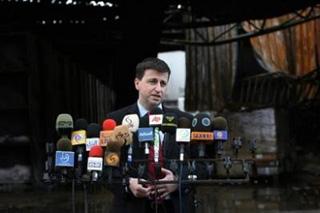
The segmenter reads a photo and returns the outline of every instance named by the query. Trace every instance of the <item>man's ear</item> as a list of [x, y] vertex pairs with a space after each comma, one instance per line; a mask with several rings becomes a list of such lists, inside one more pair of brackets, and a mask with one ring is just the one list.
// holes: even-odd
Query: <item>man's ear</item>
[[139, 86], [138, 88], [139, 83], [139, 79], [137, 78], [135, 78], [134, 81], [135, 88], [138, 90]]

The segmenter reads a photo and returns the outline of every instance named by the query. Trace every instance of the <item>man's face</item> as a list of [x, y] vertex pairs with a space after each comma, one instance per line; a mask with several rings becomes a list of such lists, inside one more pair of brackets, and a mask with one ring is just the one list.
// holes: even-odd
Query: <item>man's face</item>
[[169, 76], [168, 73], [162, 73], [152, 69], [146, 69], [143, 78], [140, 80], [136, 78], [135, 81], [135, 86], [139, 93], [139, 101], [146, 109], [150, 110], [159, 104], [160, 104], [164, 97], [166, 90]]

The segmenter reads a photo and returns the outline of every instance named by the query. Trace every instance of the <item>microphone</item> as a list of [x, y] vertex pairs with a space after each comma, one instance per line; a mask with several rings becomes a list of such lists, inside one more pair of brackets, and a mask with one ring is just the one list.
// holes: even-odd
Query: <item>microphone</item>
[[180, 143], [180, 161], [183, 161], [184, 159], [184, 148], [186, 144], [190, 143], [191, 133], [191, 122], [188, 118], [184, 117], [180, 117], [178, 121], [178, 127], [176, 130], [176, 141], [179, 145]]
[[147, 114], [140, 118], [140, 122], [138, 130], [138, 138], [139, 144], [144, 144], [144, 152], [147, 156], [149, 153], [149, 143], [151, 143], [153, 141], [154, 137], [153, 132], [153, 128], [151, 127], [149, 127], [149, 118], [148, 114]]
[[[107, 166], [115, 167], [119, 167], [122, 150], [122, 147], [126, 144], [132, 144], [132, 134], [129, 130], [128, 126], [126, 125], [119, 125], [114, 128], [114, 130], [110, 136], [109, 140], [107, 143], [105, 155], [105, 162]], [[112, 168], [108, 168], [109, 180], [110, 182]], [[127, 169], [126, 164], [125, 165], [122, 171], [123, 173]]]
[[157, 107], [152, 110], [149, 115], [149, 126], [154, 127], [154, 132], [153, 147], [154, 155], [152, 160], [152, 155], [149, 154], [150, 161], [151, 159], [151, 164], [147, 165], [149, 166], [149, 171], [154, 171], [155, 177], [156, 178], [161, 178], [161, 169], [163, 162], [163, 153], [161, 150], [161, 140], [160, 129], [163, 122], [163, 111], [159, 108]]
[[221, 140], [225, 141], [228, 140], [228, 133], [227, 131], [228, 127], [227, 122], [225, 118], [221, 116], [218, 116], [213, 119], [214, 135], [214, 139], [217, 140]]
[[86, 151], [90, 151], [93, 146], [101, 145], [100, 144], [100, 140], [99, 136], [100, 132], [101, 129], [99, 124], [95, 123], [90, 123], [87, 128], [86, 148]]
[[69, 175], [68, 174], [68, 168], [73, 168], [74, 166], [74, 153], [72, 150], [72, 145], [70, 139], [69, 139], [65, 137], [61, 137], [57, 142], [57, 149], [55, 155], [55, 165], [56, 169], [60, 171], [61, 175], [61, 182], [65, 182], [65, 176]]
[[[174, 113], [165, 113], [163, 116], [163, 121], [161, 125], [161, 131], [164, 133], [162, 145], [163, 144], [170, 139], [169, 135], [175, 135], [176, 132], [178, 119], [176, 114]], [[170, 164], [169, 167], [172, 171], [177, 172], [178, 166], [176, 162], [176, 160], [170, 159], [166, 159], [168, 160]], [[166, 158], [166, 156], [163, 157]]]
[[149, 126], [152, 126], [156, 128], [160, 128], [163, 122], [163, 111], [158, 107], [155, 108], [150, 112], [149, 117]]
[[114, 137], [118, 144], [121, 144], [121, 146], [125, 145], [129, 145], [132, 144], [132, 133], [129, 129], [128, 125], [120, 125], [115, 127], [113, 132], [112, 137]]
[[105, 119], [102, 125], [102, 131], [100, 131], [100, 146], [101, 146], [105, 147], [110, 139], [109, 139], [111, 136], [115, 127], [116, 127], [116, 122], [112, 119]]
[[139, 116], [136, 114], [127, 114], [129, 115], [125, 115], [122, 121], [122, 125], [128, 125], [130, 131], [132, 132], [136, 132], [138, 130], [139, 126]]
[[[127, 114], [129, 115], [125, 115], [122, 121], [122, 125], [127, 125], [129, 127], [129, 131], [132, 133], [138, 132], [137, 131], [139, 127], [139, 116], [136, 114]], [[127, 162], [130, 163], [132, 162], [132, 156], [133, 150], [132, 143], [130, 143], [128, 148], [127, 155]]]
[[175, 134], [177, 126], [177, 118], [176, 114], [172, 113], [165, 113], [163, 117], [163, 120], [161, 124], [161, 130], [162, 132], [172, 134], [172, 135]]
[[217, 154], [220, 155], [222, 154], [223, 148], [223, 143], [228, 140], [228, 133], [227, 131], [228, 127], [227, 122], [225, 118], [221, 116], [218, 116], [213, 119], [213, 129], [214, 139], [217, 143]]
[[70, 137], [71, 132], [73, 129], [73, 119], [71, 115], [70, 114], [62, 113], [63, 114], [59, 114], [56, 119], [56, 130], [59, 136], [64, 137]]
[[120, 157], [121, 147], [125, 144], [128, 139], [129, 131], [128, 126], [125, 125], [115, 126], [114, 130], [104, 130], [107, 131], [111, 131], [108, 136], [106, 145], [105, 154], [105, 165], [109, 166], [118, 167], [120, 162]]
[[76, 175], [78, 179], [83, 173], [86, 163], [85, 161], [86, 159], [86, 153], [85, 149], [87, 134], [86, 129], [87, 131], [88, 124], [86, 120], [82, 118], [75, 120], [74, 129], [73, 133], [72, 131], [71, 139], [71, 143], [75, 150], [77, 166], [76, 167]]
[[112, 151], [106, 149], [105, 151], [104, 160], [104, 165], [114, 167], [118, 167], [120, 163], [120, 158], [119, 153]]
[[194, 143], [198, 144], [198, 156], [201, 157], [205, 157], [205, 144], [210, 142], [214, 140], [212, 129], [212, 123], [211, 119], [209, 115], [205, 113], [197, 113], [199, 114], [195, 115], [192, 121], [192, 123], [191, 142]]
[[91, 180], [93, 181], [97, 181], [101, 174], [103, 166], [103, 150], [101, 146], [97, 145], [96, 145], [92, 147], [89, 152], [89, 155], [87, 163], [87, 171], [90, 172], [91, 172]]
[[121, 145], [123, 144], [117, 143], [113, 134], [113, 133], [112, 129], [109, 137], [108, 135], [108, 143], [107, 141], [104, 157], [104, 165], [108, 166], [107, 167], [108, 181], [108, 183], [111, 183], [112, 179], [112, 172], [114, 167], [119, 167], [120, 163], [120, 153]]
[[[56, 119], [56, 123], [55, 127], [57, 135], [61, 137], [68, 138], [70, 137], [72, 129], [73, 129], [73, 119], [71, 115], [66, 113], [62, 113], [58, 115]], [[55, 158], [56, 144], [55, 144], [52, 142], [48, 142], [47, 144], [46, 142], [47, 160], [45, 164], [46, 170], [50, 176], [54, 170], [55, 165], [54, 164]], [[47, 174], [45, 172], [44, 177], [45, 179], [50, 177], [46, 177]]]
[[86, 144], [86, 131], [88, 124], [86, 120], [82, 118], [75, 120], [74, 131], [72, 132], [71, 141], [71, 142], [73, 146], [78, 145], [82, 145]]

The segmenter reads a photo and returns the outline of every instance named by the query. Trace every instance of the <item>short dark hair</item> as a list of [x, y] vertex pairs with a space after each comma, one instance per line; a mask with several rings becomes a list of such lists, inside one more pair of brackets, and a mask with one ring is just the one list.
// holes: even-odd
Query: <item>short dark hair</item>
[[168, 77], [170, 77], [171, 71], [169, 67], [166, 62], [158, 58], [150, 57], [145, 59], [136, 65], [136, 78], [140, 79], [144, 78], [143, 77], [146, 69], [153, 69], [158, 71], [159, 72], [164, 73], [168, 73]]

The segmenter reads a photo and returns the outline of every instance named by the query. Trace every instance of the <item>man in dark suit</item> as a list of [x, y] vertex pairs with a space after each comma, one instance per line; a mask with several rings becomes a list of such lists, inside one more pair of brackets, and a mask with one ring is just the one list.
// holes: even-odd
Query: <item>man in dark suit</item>
[[[139, 182], [137, 168], [131, 168], [129, 172], [129, 178], [127, 178], [127, 184], [113, 184], [108, 188], [113, 192], [114, 196], [113, 204], [111, 212], [156, 212], [156, 210], [159, 212], [192, 212], [192, 201], [192, 197], [189, 188], [185, 186], [181, 187], [179, 192], [178, 184], [174, 183], [166, 183], [154, 185], [150, 184], [142, 184]], [[138, 64], [136, 68], [136, 76], [134, 82], [135, 87], [139, 94], [137, 102], [131, 105], [110, 113], [106, 116], [115, 120], [117, 124], [121, 124], [123, 117], [129, 114], [136, 114], [141, 118], [156, 108], [160, 108], [165, 113], [173, 113], [178, 117], [185, 117], [191, 120], [192, 116], [191, 114], [163, 106], [162, 103], [167, 87], [171, 72], [167, 64], [163, 61], [157, 58], [147, 58]], [[174, 139], [174, 135], [169, 135], [167, 140], [163, 142], [164, 155], [166, 159], [179, 159], [179, 147]], [[161, 169], [162, 177], [159, 181], [176, 181], [178, 176], [177, 172], [172, 170], [167, 163]], [[146, 157], [137, 140], [137, 136], [134, 134], [133, 151], [133, 159], [143, 159]], [[113, 179], [121, 181], [123, 178], [123, 169], [119, 168], [113, 172]], [[125, 154], [127, 150], [122, 150], [121, 159], [125, 159]], [[155, 193], [157, 196], [156, 200], [160, 200], [159, 205], [155, 205]]]

